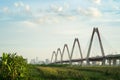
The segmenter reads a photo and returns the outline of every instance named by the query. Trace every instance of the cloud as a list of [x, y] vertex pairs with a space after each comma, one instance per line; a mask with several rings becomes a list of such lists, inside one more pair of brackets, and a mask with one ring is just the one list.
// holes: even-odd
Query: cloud
[[16, 7], [19, 7], [19, 4], [18, 3], [14, 3], [15, 8]]
[[64, 8], [67, 9], [71, 6], [70, 5], [66, 3], [64, 3]]
[[38, 24], [44, 23], [45, 22], [45, 18], [37, 18], [39, 19], [35, 19], [34, 22]]
[[59, 23], [60, 22], [59, 19], [55, 18], [53, 18], [52, 21], [54, 23]]
[[45, 15], [41, 17], [34, 18], [34, 21], [33, 22], [37, 24], [50, 24], [55, 23], [55, 24], [59, 23], [59, 21], [58, 17], [53, 16], [49, 15]]
[[62, 6], [52, 5], [50, 6], [53, 11], [56, 12], [62, 12], [63, 11], [63, 7]]
[[26, 4], [25, 4], [22, 2], [15, 2], [14, 5], [15, 7], [23, 9], [27, 12], [30, 12], [31, 10], [31, 9], [30, 5]]
[[120, 7], [115, 5], [114, 5], [111, 7], [115, 10], [120, 10]]
[[62, 12], [69, 8], [69, 4], [65, 3], [62, 5], [56, 5], [54, 4], [50, 5], [50, 8], [55, 12]]
[[100, 17], [102, 15], [101, 12], [96, 8], [94, 7], [90, 7], [86, 9], [82, 8], [78, 8], [78, 12], [81, 14], [88, 16], [95, 17]]
[[61, 35], [75, 35], [80, 34], [80, 31], [78, 30], [74, 30], [76, 29], [72, 30], [74, 29], [70, 30], [65, 31], [67, 30], [62, 30], [62, 33], [61, 30], [56, 30], [55, 33]]
[[26, 4], [25, 9], [27, 12], [31, 11], [31, 9], [29, 5], [27, 5]]
[[[50, 20], [53, 20], [49, 18], [51, 17], [47, 16], [41, 16], [43, 17], [39, 16], [35, 17], [33, 16], [28, 22], [28, 20], [24, 22], [25, 24], [30, 25], [37, 25], [41, 24], [46, 23]], [[35, 15], [35, 14], [34, 13], [34, 15]]]
[[36, 24], [34, 22], [30, 21], [22, 21], [21, 23], [27, 27], [31, 28], [35, 28], [36, 26]]
[[91, 0], [96, 4], [101, 4], [101, 0]]
[[16, 7], [23, 7], [24, 5], [24, 3], [22, 2], [15, 2], [14, 5]]
[[9, 12], [9, 8], [8, 7], [4, 7], [3, 10], [4, 13], [8, 13]]
[[76, 20], [76, 16], [67, 16], [67, 20], [68, 19], [72, 21]]
[[95, 17], [98, 17], [102, 15], [101, 12], [96, 8], [93, 7], [89, 8], [89, 14]]

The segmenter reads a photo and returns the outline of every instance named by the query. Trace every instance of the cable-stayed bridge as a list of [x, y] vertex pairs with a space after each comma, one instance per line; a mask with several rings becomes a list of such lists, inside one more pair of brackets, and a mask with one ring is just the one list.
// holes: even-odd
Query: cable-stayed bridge
[[[96, 64], [96, 62], [101, 62], [101, 65], [107, 65], [105, 64], [110, 65], [117, 65], [119, 64], [120, 66], [120, 54], [116, 54], [110, 55], [112, 54], [106, 55], [105, 54], [101, 38], [98, 28], [93, 28], [92, 37], [91, 35], [89, 46], [87, 51], [87, 55], [84, 59], [83, 56], [83, 54], [81, 48], [80, 43], [78, 38], [75, 38], [71, 51], [70, 53], [70, 51], [67, 44], [65, 44], [62, 50], [59, 48], [58, 47], [57, 51], [53, 51], [51, 58], [51, 64], [65, 64], [65, 63], [69, 64], [67, 63], [71, 64], [75, 62], [77, 62], [81, 64], [82, 66], [84, 61], [85, 63], [86, 61], [86, 65], [91, 65], [91, 63], [92, 61], [92, 64]], [[92, 49], [93, 39], [96, 32], [98, 39], [100, 47], [101, 55], [103, 56], [98, 56], [90, 57], [91, 47]], [[73, 59], [73, 57], [74, 53], [73, 55], [75, 47], [76, 43], [78, 46], [80, 56], [79, 58]], [[68, 60], [63, 60], [63, 58], [65, 54], [65, 50], [67, 50], [68, 58]], [[60, 57], [57, 56], [60, 55]], [[116, 62], [119, 61], [119, 63]], [[57, 59], [59, 58], [60, 60]]]

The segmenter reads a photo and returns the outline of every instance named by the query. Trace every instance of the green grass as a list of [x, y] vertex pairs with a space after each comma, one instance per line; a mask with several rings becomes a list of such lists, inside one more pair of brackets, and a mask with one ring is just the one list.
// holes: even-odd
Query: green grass
[[84, 80], [83, 77], [84, 79], [83, 75], [81, 75], [80, 71], [76, 70], [68, 69], [63, 68], [59, 67], [61, 68], [55, 67], [37, 67], [40, 72], [42, 76], [42, 78], [44, 78], [46, 80], [46, 79], [57, 80], [67, 80], [65, 79], [69, 80], [67, 79], [71, 80], [75, 80], [79, 79], [80, 80]]
[[84, 66], [86, 67], [78, 66], [62, 65], [41, 65], [43, 66], [38, 65], [32, 66], [34, 65], [30, 65], [29, 68], [29, 80], [120, 80], [120, 69], [119, 65], [118, 67], [111, 66], [113, 67], [105, 66], [96, 66], [88, 67]]
[[54, 66], [56, 67], [52, 66], [38, 66], [35, 68], [37, 68], [40, 74], [42, 79], [44, 80], [48, 79], [46, 80], [120, 80], [120, 76], [119, 76], [120, 74], [119, 69], [120, 71], [120, 67], [108, 67], [104, 66], [88, 67], [72, 66], [65, 66], [63, 67], [59, 66], [61, 67], [57, 66], [58, 67]]
[[35, 67], [37, 66], [30, 65], [29, 68], [29, 80], [45, 80], [41, 78], [41, 74], [37, 68]]
[[[90, 80], [96, 80], [97, 79], [98, 80], [120, 80], [120, 75], [119, 77], [120, 73], [120, 66], [110, 66], [112, 67], [108, 66], [99, 66], [85, 67], [80, 67], [76, 66], [78, 67], [75, 66], [73, 67], [69, 67], [69, 68], [77, 70], [84, 73], [86, 76], [87, 74], [87, 78], [88, 76]], [[95, 79], [91, 79], [92, 78], [97, 78]]]

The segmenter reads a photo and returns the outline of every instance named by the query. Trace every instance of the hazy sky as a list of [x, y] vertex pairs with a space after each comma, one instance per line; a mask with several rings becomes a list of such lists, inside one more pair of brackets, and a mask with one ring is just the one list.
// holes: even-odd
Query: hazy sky
[[[87, 45], [91, 35], [93, 27], [98, 27], [102, 35], [106, 40], [115, 50], [115, 51], [120, 52], [120, 5], [120, 0], [0, 0], [0, 54], [1, 56], [2, 52], [12, 53], [16, 52], [20, 55], [22, 55], [30, 60], [36, 57], [39, 57], [39, 60], [43, 60], [51, 57], [52, 52], [58, 48], [62, 48], [65, 43], [67, 43], [70, 47], [71, 49], [73, 42], [74, 38], [77, 37], [79, 38], [82, 49], [85, 49], [86, 45]], [[86, 55], [86, 53], [83, 54]]]

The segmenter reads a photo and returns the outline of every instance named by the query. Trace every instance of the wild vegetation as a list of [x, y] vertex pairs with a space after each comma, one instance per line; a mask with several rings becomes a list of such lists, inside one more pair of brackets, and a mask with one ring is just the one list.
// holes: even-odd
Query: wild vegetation
[[88, 67], [72, 66], [66, 66], [66, 65], [63, 67], [59, 66], [61, 67], [56, 66], [58, 67], [54, 67], [53, 65], [51, 66], [50, 64], [50, 67], [46, 66], [38, 66], [37, 68], [41, 74], [43, 76], [41, 76], [44, 80], [48, 79], [53, 80], [120, 80], [120, 76], [119, 76], [120, 74], [119, 69], [120, 71], [120, 67], [116, 67], [100, 66], [94, 66]]
[[41, 75], [41, 79], [42, 78], [46, 80], [47, 79], [52, 79], [57, 80], [57, 79], [61, 80], [70, 79], [79, 80], [81, 78], [83, 80], [84, 80], [84, 79], [83, 75], [80, 74], [82, 73], [76, 70], [69, 69], [65, 68], [67, 69], [63, 68], [59, 68], [53, 67], [55, 68], [47, 67], [38, 67], [36, 68], [40, 71]]
[[63, 65], [58, 65], [60, 64], [54, 65], [32, 65], [28, 64], [26, 60], [21, 56], [19, 56], [16, 54], [11, 54], [3, 53], [2, 58], [2, 60], [0, 60], [0, 80], [120, 80], [120, 74], [119, 70], [120, 72], [120, 67], [118, 66], [76, 66], [78, 65], [74, 66], [68, 65], [69, 64]]
[[16, 53], [12, 54], [3, 53], [2, 58], [0, 62], [0, 70], [1, 68], [0, 73], [0, 79], [3, 80], [21, 80], [26, 79], [27, 80], [29, 76], [27, 75], [29, 75], [28, 72], [29, 74], [28, 69], [28, 65], [26, 60], [21, 56], [16, 55]]

